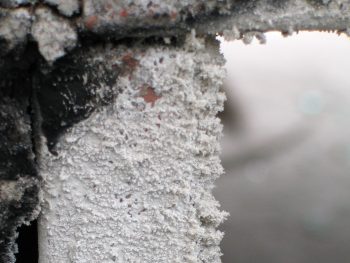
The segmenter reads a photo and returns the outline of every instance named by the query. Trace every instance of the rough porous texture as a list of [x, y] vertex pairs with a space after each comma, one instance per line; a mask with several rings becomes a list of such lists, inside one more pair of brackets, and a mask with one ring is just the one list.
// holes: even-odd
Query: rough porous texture
[[111, 89], [119, 93], [110, 105], [98, 109], [90, 117], [71, 128], [60, 138], [56, 146], [57, 156], [45, 152], [41, 158], [41, 173], [44, 178], [45, 201], [40, 222], [40, 262], [216, 262], [220, 262], [219, 243], [223, 234], [215, 229], [227, 214], [218, 210], [218, 205], [211, 193], [216, 178], [223, 172], [218, 155], [221, 130], [220, 120], [215, 116], [222, 107], [225, 96], [220, 90], [225, 76], [218, 50], [218, 44], [191, 36], [183, 47], [161, 46], [127, 48], [123, 46], [91, 48], [92, 60], [104, 60], [111, 65], [123, 63], [126, 54], [132, 62], [132, 69], [119, 76]]

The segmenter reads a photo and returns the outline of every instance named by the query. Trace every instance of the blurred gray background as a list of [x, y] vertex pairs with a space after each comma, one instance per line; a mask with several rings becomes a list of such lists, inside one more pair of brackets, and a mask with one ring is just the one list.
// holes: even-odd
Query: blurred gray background
[[226, 89], [228, 99], [224, 115], [225, 132], [222, 157], [226, 175], [219, 179], [214, 193], [224, 209], [232, 215], [222, 226], [225, 236], [222, 245], [224, 263], [350, 263], [350, 38], [328, 33], [300, 33], [284, 39], [279, 33], [268, 33], [266, 46], [256, 43], [246, 46], [240, 41], [222, 43], [222, 50], [227, 60], [228, 79]]

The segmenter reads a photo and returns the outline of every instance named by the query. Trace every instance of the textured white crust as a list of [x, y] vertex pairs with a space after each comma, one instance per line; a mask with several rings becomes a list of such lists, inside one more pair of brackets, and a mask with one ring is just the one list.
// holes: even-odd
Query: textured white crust
[[39, 50], [43, 57], [50, 63], [63, 56], [66, 54], [66, 50], [69, 50], [75, 47], [77, 40], [77, 35], [75, 31], [71, 26], [69, 20], [54, 15], [50, 9], [46, 8], [39, 8], [35, 10], [36, 19], [32, 26], [32, 30], [31, 33], [34, 39], [37, 41]]
[[[214, 35], [218, 33], [225, 35], [227, 39], [242, 39], [247, 44], [254, 35], [263, 41], [262, 33], [270, 31], [282, 31], [285, 35], [301, 30], [330, 30], [350, 34], [350, 2], [346, 0], [250, 0], [243, 1], [229, 0], [134, 0], [45, 0], [47, 6], [37, 5], [37, 7], [9, 9], [0, 7], [0, 43], [4, 42], [6, 46], [0, 53], [5, 53], [15, 49], [32, 39], [38, 43], [40, 52], [50, 64], [64, 55], [74, 47], [79, 47], [77, 40], [78, 36], [88, 32], [100, 35], [102, 39], [115, 39], [148, 37], [153, 36], [174, 36], [183, 35], [194, 29], [201, 35]], [[16, 7], [29, 1], [7, 0], [2, 0], [4, 6]], [[49, 6], [55, 6], [59, 12], [41, 11]], [[40, 1], [33, 0], [29, 2], [35, 3]], [[77, 17], [69, 17], [75, 13]]]
[[[192, 34], [184, 47], [179, 48], [162, 46], [145, 48], [131, 48], [130, 52], [139, 63], [134, 71], [119, 78], [114, 88], [122, 90], [112, 105], [100, 109], [86, 120], [74, 126], [58, 141], [58, 157], [46, 152], [41, 159], [41, 173], [44, 178], [44, 202], [40, 219], [40, 263], [130, 262], [221, 262], [219, 244], [223, 234], [215, 228], [225, 219], [226, 213], [218, 210], [219, 205], [212, 196], [214, 181], [223, 171], [219, 158], [219, 139], [223, 128], [215, 114], [222, 109], [225, 97], [221, 90], [224, 76], [223, 60], [218, 51], [218, 43], [207, 43], [202, 39], [195, 39]], [[107, 48], [101, 50], [92, 50], [98, 60], [101, 52], [114, 53], [117, 49]]]

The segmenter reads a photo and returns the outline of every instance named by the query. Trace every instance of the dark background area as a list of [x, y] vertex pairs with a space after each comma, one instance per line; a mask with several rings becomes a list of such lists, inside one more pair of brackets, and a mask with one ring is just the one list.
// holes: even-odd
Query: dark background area
[[37, 222], [36, 220], [31, 222], [31, 225], [27, 226], [23, 225], [18, 229], [19, 235], [17, 239], [18, 251], [17, 255], [15, 253], [16, 259], [16, 263], [37, 263], [38, 261], [38, 235]]

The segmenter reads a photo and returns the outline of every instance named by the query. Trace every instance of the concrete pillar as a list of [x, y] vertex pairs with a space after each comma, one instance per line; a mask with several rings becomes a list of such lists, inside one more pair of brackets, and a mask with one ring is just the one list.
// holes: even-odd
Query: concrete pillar
[[[219, 53], [219, 43], [211, 39], [197, 38], [192, 33], [184, 43], [178, 46], [162, 44], [126, 46], [111, 46], [91, 48], [89, 56], [92, 67], [99, 60], [103, 60], [110, 72], [121, 65], [127, 69], [120, 72], [112, 86], [100, 86], [99, 93], [109, 90], [113, 97], [111, 103], [98, 109], [88, 118], [75, 125], [59, 138], [52, 154], [46, 150], [41, 155], [40, 168], [44, 181], [44, 199], [40, 221], [40, 263], [93, 262], [221, 262], [219, 244], [223, 234], [216, 229], [227, 213], [220, 212], [211, 192], [216, 178], [223, 172], [219, 158], [219, 141], [222, 126], [216, 115], [223, 108], [224, 95], [221, 90], [224, 76], [223, 59]], [[92, 72], [76, 72], [88, 80]], [[85, 88], [89, 89], [93, 85], [89, 82]]]

